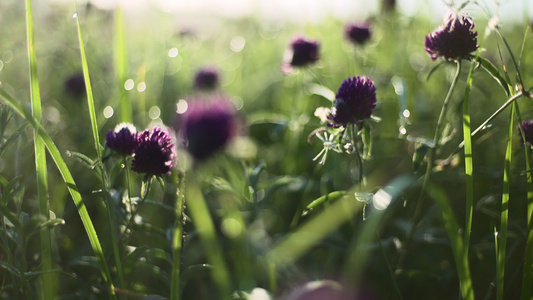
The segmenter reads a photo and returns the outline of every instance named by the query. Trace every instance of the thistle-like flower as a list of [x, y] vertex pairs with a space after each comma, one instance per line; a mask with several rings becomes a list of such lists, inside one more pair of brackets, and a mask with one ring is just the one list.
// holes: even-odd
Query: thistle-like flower
[[345, 34], [348, 40], [354, 44], [355, 45], [361, 45], [363, 44], [370, 39], [371, 35], [370, 27], [368, 23], [364, 22], [357, 22], [359, 23], [355, 23], [347, 24], [345, 27]]
[[183, 115], [180, 123], [177, 125], [180, 132], [185, 141], [188, 152], [198, 161], [203, 161], [224, 147], [235, 136], [238, 126], [234, 107], [232, 103], [223, 96], [215, 96], [214, 98], [208, 99], [197, 99], [190, 102], [187, 110]]
[[85, 81], [83, 73], [79, 73], [71, 76], [65, 80], [64, 85], [66, 91], [70, 94], [76, 97], [81, 97], [85, 94], [86, 90]]
[[478, 47], [477, 42], [477, 31], [473, 31], [474, 25], [470, 17], [450, 15], [444, 24], [436, 30], [425, 37], [425, 49], [430, 58], [434, 61], [441, 57], [447, 60], [458, 60], [468, 58], [471, 52], [475, 51]]
[[217, 88], [219, 84], [219, 72], [215, 67], [209, 66], [208, 67], [204, 67], [198, 70], [195, 75], [194, 80], [194, 87], [199, 90], [213, 90]]
[[290, 45], [285, 54], [283, 66], [283, 70], [285, 73], [289, 73], [293, 67], [303, 67], [310, 64], [315, 63], [319, 58], [319, 41], [313, 40], [300, 36], [299, 36], [292, 39]]
[[525, 142], [524, 144], [524, 140], [522, 137], [522, 130], [520, 126], [517, 127], [520, 138], [522, 145], [525, 144], [533, 145], [533, 120], [529, 120], [527, 121], [523, 121], [522, 123], [522, 127], [524, 131], [523, 133], [524, 133]]
[[138, 135], [138, 146], [134, 152], [134, 157], [132, 163], [132, 170], [139, 173], [145, 173], [151, 176], [159, 176], [164, 174], [169, 175], [174, 166], [174, 161], [176, 156], [173, 143], [168, 132], [162, 130], [161, 128], [156, 127], [152, 130], [146, 130]]
[[106, 135], [106, 143], [107, 147], [111, 149], [124, 156], [128, 156], [133, 154], [138, 145], [138, 141], [137, 137], [136, 128], [132, 124], [126, 123], [121, 123], [116, 126], [114, 130], [109, 130]]
[[328, 120], [331, 121], [328, 125], [334, 127], [346, 126], [348, 123], [354, 124], [370, 117], [376, 105], [376, 89], [373, 82], [368, 78], [364, 76], [357, 76], [345, 79], [339, 88], [334, 101], [332, 110], [328, 116]]

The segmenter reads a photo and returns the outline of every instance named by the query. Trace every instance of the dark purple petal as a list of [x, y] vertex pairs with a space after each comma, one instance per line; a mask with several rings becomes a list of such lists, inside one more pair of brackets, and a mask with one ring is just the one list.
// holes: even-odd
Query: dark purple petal
[[[527, 121], [523, 121], [522, 124], [524, 131], [525, 142], [530, 145], [533, 145], [533, 120], [529, 120]], [[522, 137], [522, 134], [520, 126], [517, 127], [520, 138], [522, 144], [524, 144], [524, 141]]]
[[106, 143], [107, 147], [117, 152], [122, 155], [132, 155], [138, 144], [137, 136], [135, 128], [133, 125], [125, 123], [121, 123], [113, 130], [108, 131], [106, 135]]
[[194, 80], [194, 88], [201, 90], [212, 90], [217, 88], [219, 84], [219, 73], [217, 69], [213, 67], [209, 66], [210, 67], [205, 67], [198, 70], [195, 75]]
[[199, 99], [190, 102], [187, 111], [184, 113], [180, 130], [187, 144], [187, 150], [196, 160], [201, 161], [211, 156], [225, 146], [236, 134], [237, 126], [234, 107], [227, 99], [221, 96], [207, 100]]
[[316, 62], [319, 58], [319, 42], [314, 40], [308, 39], [304, 37], [296, 37], [291, 41], [290, 46], [290, 60], [289, 64], [293, 67], [300, 67]]
[[359, 22], [361, 23], [355, 23], [346, 25], [345, 28], [345, 34], [348, 39], [355, 45], [359, 44], [363, 44], [370, 39], [371, 35], [369, 24], [367, 23]]
[[156, 127], [152, 130], [146, 130], [138, 135], [138, 140], [139, 144], [134, 153], [134, 158], [132, 162], [132, 170], [139, 173], [144, 173], [157, 176], [165, 174], [169, 176], [174, 166], [174, 160], [176, 156], [173, 144], [169, 134], [161, 129]]
[[369, 118], [376, 105], [376, 89], [372, 81], [368, 78], [364, 76], [358, 76], [345, 79], [338, 90], [331, 113], [328, 115], [329, 125], [335, 127], [345, 126], [349, 123], [353, 124], [359, 121]]
[[474, 24], [469, 17], [450, 15], [446, 23], [433, 32], [429, 34], [425, 37], [425, 49], [427, 53], [433, 61], [441, 57], [447, 60], [457, 60], [467, 58], [470, 54], [478, 48], [477, 41], [477, 31], [473, 31]]

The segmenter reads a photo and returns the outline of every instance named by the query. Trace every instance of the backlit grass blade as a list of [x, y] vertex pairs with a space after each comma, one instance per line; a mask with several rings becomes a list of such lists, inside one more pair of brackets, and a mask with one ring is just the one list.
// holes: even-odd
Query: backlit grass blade
[[459, 279], [462, 298], [466, 300], [474, 300], [474, 292], [470, 272], [468, 260], [466, 253], [466, 248], [461, 237], [458, 233], [460, 228], [447, 197], [443, 190], [439, 187], [432, 185], [429, 190], [431, 197], [435, 199], [443, 212], [443, 217], [444, 225], [450, 239], [452, 251], [455, 261]]
[[[29, 60], [31, 95], [31, 106], [32, 114], [37, 121], [41, 123], [42, 117], [41, 101], [34, 38], [33, 21], [31, 0], [26, 0], [26, 17], [27, 43]], [[34, 128], [34, 144], [35, 162], [37, 177], [37, 192], [39, 204], [39, 213], [48, 220], [50, 216], [50, 209], [46, 160], [46, 153], [43, 141], [39, 136], [37, 131]], [[57, 277], [54, 273], [46, 271], [53, 270], [51, 233], [49, 229], [45, 229], [40, 232], [41, 240], [41, 250], [42, 264], [41, 268], [43, 281], [42, 284], [43, 289], [42, 294], [43, 299], [50, 299], [54, 298], [57, 291]]]
[[172, 241], [173, 260], [172, 269], [171, 294], [170, 299], [173, 300], [179, 300], [181, 293], [181, 274], [180, 270], [181, 264], [182, 247], [183, 227], [183, 208], [184, 204], [185, 182], [185, 175], [183, 171], [179, 170], [178, 173], [178, 184], [175, 208], [175, 214], [176, 218], [174, 222], [174, 229]]
[[[524, 265], [522, 277], [522, 281], [521, 300], [526, 300], [531, 298], [531, 288], [533, 276], [533, 226], [532, 218], [533, 210], [533, 181], [531, 171], [530, 173], [531, 167], [530, 161], [531, 149], [528, 145], [524, 144], [525, 156], [525, 161], [527, 192], [528, 205], [527, 212], [527, 238], [524, 256]], [[520, 132], [523, 141], [525, 141], [524, 130], [522, 126], [522, 120], [518, 104], [516, 107], [516, 114], [520, 128], [521, 128]]]
[[208, 208], [200, 188], [193, 180], [189, 180], [185, 196], [187, 199], [188, 206], [191, 219], [199, 233], [200, 239], [205, 249], [210, 264], [214, 266], [213, 273], [214, 280], [218, 287], [220, 295], [219, 299], [223, 299], [229, 295], [231, 291], [231, 288], [229, 279], [231, 278], [229, 273], [216, 235], [216, 231]]
[[116, 6], [114, 13], [114, 24], [113, 47], [115, 78], [117, 84], [117, 88], [119, 100], [119, 108], [120, 114], [119, 118], [121, 122], [125, 122], [132, 123], [132, 107], [125, 89], [124, 89], [123, 85], [126, 79], [127, 65], [127, 51], [125, 37], [124, 13], [120, 4]]
[[99, 139], [99, 135], [97, 122], [96, 117], [94, 102], [92, 90], [89, 73], [83, 40], [80, 26], [78, 10], [76, 4], [76, 21], [78, 37], [80, 50], [80, 54], [82, 63], [83, 74], [85, 82], [87, 96], [87, 100], [89, 111], [91, 123], [92, 133], [93, 131], [94, 142], [97, 154], [98, 159], [98, 163], [101, 164], [102, 158], [102, 150], [100, 146]]
[[463, 130], [464, 142], [465, 164], [466, 186], [466, 215], [464, 237], [464, 254], [468, 259], [468, 255], [472, 224], [474, 195], [473, 186], [474, 186], [473, 175], [473, 158], [471, 134], [470, 109], [470, 95], [473, 79], [473, 74], [476, 64], [473, 62], [467, 79], [463, 104]]
[[88, 212], [84, 204], [75, 182], [57, 147], [42, 126], [29, 112], [25, 110], [22, 104], [11, 96], [4, 90], [0, 87], [0, 96], [12, 107], [15, 112], [25, 119], [32, 126], [44, 143], [50, 155], [57, 167], [73, 199], [96, 257], [100, 266], [103, 278], [107, 286], [111, 299], [116, 299], [114, 288], [106, 260], [103, 253], [101, 245]]
[[503, 300], [504, 290], [505, 268], [506, 247], [507, 241], [508, 213], [508, 207], [510, 187], [510, 173], [512, 154], [512, 134], [514, 125], [513, 118], [516, 106], [516, 102], [514, 102], [511, 108], [508, 130], [507, 142], [503, 177], [503, 190], [501, 212], [501, 219], [500, 228], [498, 234], [497, 263], [497, 300]]

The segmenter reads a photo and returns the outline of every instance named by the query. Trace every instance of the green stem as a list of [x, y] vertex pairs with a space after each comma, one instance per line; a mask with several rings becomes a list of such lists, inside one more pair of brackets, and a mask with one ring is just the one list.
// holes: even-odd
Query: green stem
[[[430, 146], [427, 162], [427, 166], [418, 200], [415, 209], [413, 217], [413, 224], [406, 239], [406, 248], [408, 247], [413, 237], [415, 231], [416, 225], [419, 220], [422, 210], [424, 199], [424, 194], [430, 181], [431, 174], [434, 166], [435, 157], [438, 147], [440, 136], [440, 130], [453, 92], [459, 77], [461, 69], [461, 61], [456, 61], [456, 71], [440, 112], [440, 114], [435, 129], [432, 148]], [[398, 268], [400, 268], [405, 258], [405, 253], [399, 258]]]
[[464, 237], [464, 254], [467, 259], [468, 257], [469, 245], [470, 241], [472, 224], [474, 195], [473, 167], [473, 157], [471, 135], [470, 102], [470, 93], [472, 85], [474, 72], [476, 64], [472, 63], [470, 71], [468, 75], [467, 83], [465, 91], [463, 106], [463, 132], [465, 147], [464, 146], [465, 159], [466, 191], [466, 215]]
[[184, 217], [183, 213], [185, 198], [184, 200], [185, 184], [185, 173], [178, 169], [178, 181], [177, 194], [175, 206], [175, 215], [176, 219], [174, 223], [174, 232], [172, 242], [173, 262], [170, 300], [177, 300], [181, 299], [181, 282], [180, 277], [182, 249]]
[[[26, 0], [26, 19], [28, 51], [30, 71], [31, 99], [31, 108], [33, 117], [40, 123], [42, 119], [41, 101], [35, 48], [31, 0]], [[37, 195], [39, 203], [39, 213], [49, 221], [50, 215], [50, 209], [45, 147], [43, 140], [39, 135], [36, 129], [33, 130], [34, 142], [35, 163], [37, 175]], [[43, 299], [51, 299], [55, 297], [56, 292], [56, 275], [45, 271], [53, 269], [52, 248], [52, 241], [50, 229], [43, 229], [40, 233], [41, 239], [42, 275]]]

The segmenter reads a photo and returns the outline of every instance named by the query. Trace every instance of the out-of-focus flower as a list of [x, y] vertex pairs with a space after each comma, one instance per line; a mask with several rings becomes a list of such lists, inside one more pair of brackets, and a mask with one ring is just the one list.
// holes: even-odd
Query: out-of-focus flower
[[215, 67], [209, 66], [208, 67], [204, 67], [198, 70], [195, 75], [194, 80], [194, 88], [201, 90], [213, 90], [217, 88], [219, 84], [219, 72]]
[[425, 49], [430, 58], [434, 61], [441, 57], [447, 60], [458, 60], [468, 58], [471, 52], [475, 51], [478, 47], [477, 42], [477, 31], [473, 31], [474, 25], [470, 17], [450, 15], [444, 24], [442, 25], [436, 30], [425, 37]]
[[64, 85], [67, 92], [76, 97], [82, 97], [86, 92], [86, 88], [84, 76], [82, 73], [80, 73], [71, 76], [65, 80]]
[[396, 0], [382, 0], [381, 3], [381, 7], [382, 11], [387, 12], [391, 12], [395, 10], [396, 8]]
[[285, 73], [289, 73], [293, 67], [303, 67], [310, 64], [314, 63], [319, 60], [319, 42], [315, 40], [312, 40], [302, 36], [297, 37], [293, 38], [285, 54], [283, 66], [283, 70]]
[[156, 127], [151, 130], [146, 130], [138, 135], [138, 145], [134, 152], [134, 157], [132, 163], [132, 170], [139, 173], [146, 173], [147, 175], [158, 176], [165, 174], [169, 176], [174, 166], [174, 161], [176, 156], [173, 143], [168, 132], [162, 130], [161, 128]]
[[361, 45], [363, 44], [370, 39], [371, 35], [370, 27], [368, 23], [364, 22], [357, 22], [359, 23], [355, 23], [347, 24], [345, 27], [345, 34], [348, 39], [355, 45]]
[[203, 161], [227, 145], [230, 140], [235, 136], [238, 128], [238, 124], [236, 120], [236, 113], [233, 105], [228, 99], [221, 95], [217, 95], [209, 99], [198, 99], [189, 102], [189, 106], [187, 110], [181, 117], [181, 121], [178, 125], [182, 136], [185, 141], [188, 152], [198, 161]]
[[328, 120], [332, 122], [327, 125], [335, 127], [345, 126], [350, 123], [354, 124], [371, 116], [372, 112], [376, 105], [376, 89], [373, 82], [368, 78], [364, 76], [356, 76], [345, 79], [339, 88], [334, 101], [332, 110], [328, 116]]
[[[527, 120], [529, 121], [524, 121], [522, 122], [522, 126], [524, 131], [525, 143], [531, 145], [533, 145], [533, 120]], [[522, 137], [522, 131], [520, 126], [517, 127], [520, 138], [522, 145], [524, 144], [524, 141]]]
[[126, 123], [121, 123], [116, 126], [114, 130], [109, 130], [106, 135], [106, 143], [107, 147], [113, 150], [122, 155], [127, 156], [132, 155], [138, 145], [137, 133], [135, 128], [132, 124]]

